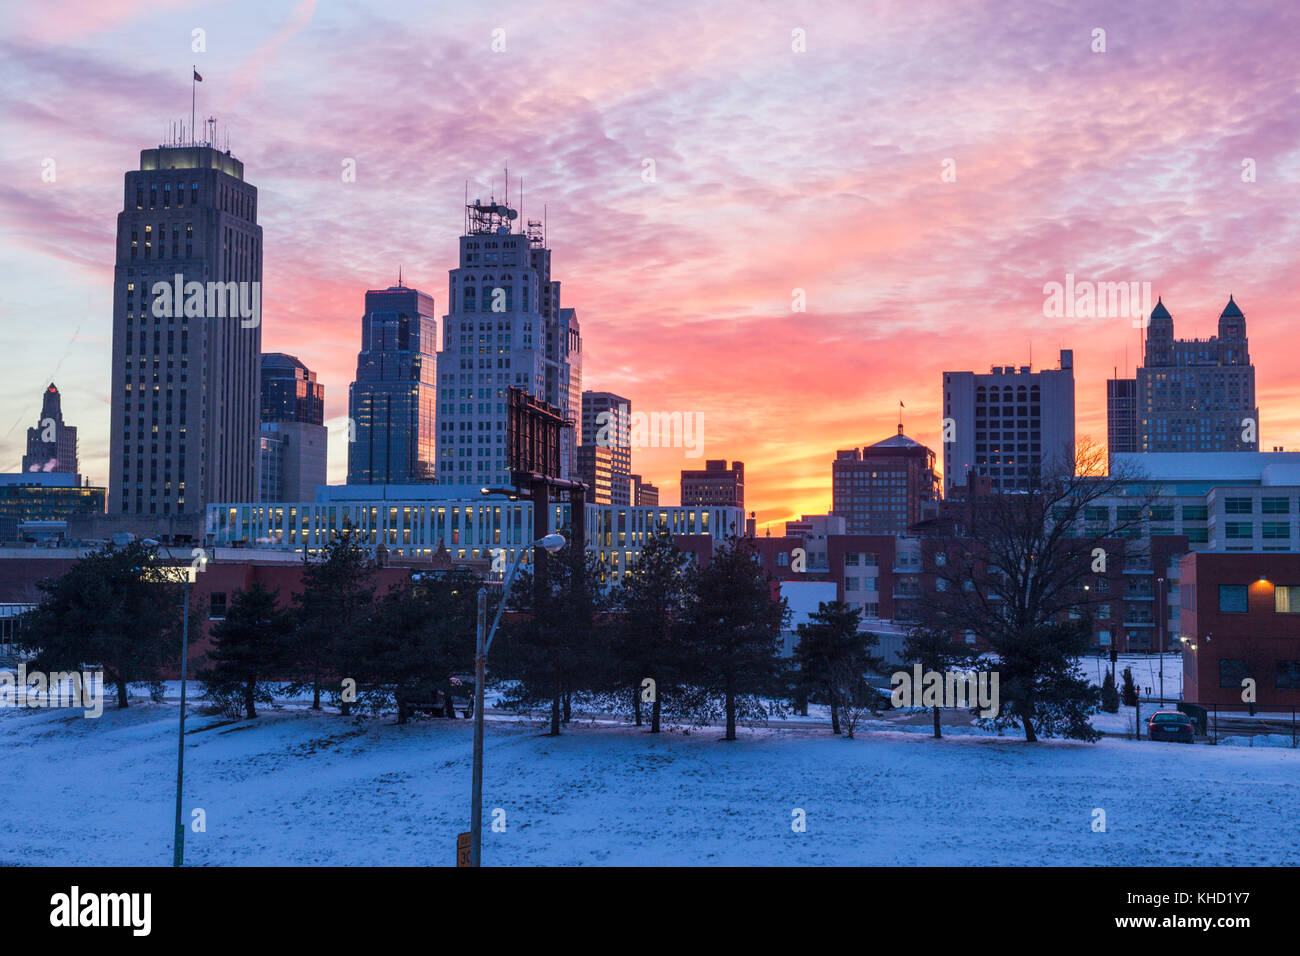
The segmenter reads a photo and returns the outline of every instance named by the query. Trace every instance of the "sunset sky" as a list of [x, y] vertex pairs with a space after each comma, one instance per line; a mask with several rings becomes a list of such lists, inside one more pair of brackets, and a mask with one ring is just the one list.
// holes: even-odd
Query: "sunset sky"
[[[907, 434], [939, 451], [941, 371], [1018, 364], [1054, 368], [1059, 348], [1074, 349], [1078, 432], [1105, 441], [1105, 378], [1139, 363], [1139, 334], [1130, 318], [1044, 318], [1044, 283], [1077, 280], [1148, 282], [1172, 313], [1179, 337], [1209, 337], [1231, 292], [1246, 315], [1261, 411], [1260, 447], [1300, 447], [1300, 386], [1296, 379], [1297, 251], [1300, 246], [1300, 7], [1287, 2], [1253, 3], [760, 2], [294, 3], [50, 2], [7, 11], [1, 32], [0, 259], [6, 375], [0, 376], [0, 471], [16, 471], [46, 384], [60, 385], [67, 422], [79, 427], [82, 471], [101, 485], [107, 478], [113, 253], [124, 175], [190, 108], [190, 64], [200, 71], [199, 116], [215, 115], [258, 193], [264, 240], [263, 350], [295, 353], [326, 384], [326, 418], [342, 419], [355, 366], [364, 293], [403, 278], [445, 307], [464, 195], [501, 198], [503, 167], [524, 178], [524, 217], [548, 219], [554, 273], [583, 328], [586, 388], [621, 392], [640, 410], [702, 414], [705, 458], [742, 459], [759, 526], [829, 509], [833, 454], [894, 434], [902, 400]], [[636, 450], [632, 465], [675, 504], [680, 468], [703, 466], [677, 449]], [[330, 479], [345, 479], [346, 444], [331, 431]], [[206, 31], [206, 52], [191, 52], [193, 29]], [[807, 312], [792, 311], [792, 290], [805, 290]], [[356, 160], [356, 183], [341, 179], [344, 160]], [[55, 160], [55, 182], [41, 180], [44, 160]], [[1094, 52], [1094, 29], [1104, 29], [1106, 52]]]

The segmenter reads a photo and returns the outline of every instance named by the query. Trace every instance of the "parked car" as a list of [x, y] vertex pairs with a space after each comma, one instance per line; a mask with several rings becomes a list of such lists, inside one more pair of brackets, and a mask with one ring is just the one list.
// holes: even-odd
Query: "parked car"
[[1178, 711], [1156, 711], [1148, 719], [1147, 731], [1149, 739], [1194, 743], [1195, 739], [1194, 726], [1190, 716]]

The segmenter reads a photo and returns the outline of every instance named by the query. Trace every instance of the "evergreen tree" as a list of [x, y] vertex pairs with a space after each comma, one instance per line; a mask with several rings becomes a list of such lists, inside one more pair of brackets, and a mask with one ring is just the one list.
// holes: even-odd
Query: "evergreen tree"
[[[967, 671], [975, 665], [978, 655], [972, 647], [953, 638], [953, 630], [944, 626], [935, 626], [935, 619], [931, 617], [929, 626], [914, 621], [909, 628], [904, 647], [904, 657], [908, 664], [920, 664], [923, 672], [946, 673], [952, 671]], [[933, 738], [942, 738], [941, 723], [941, 708], [935, 705], [932, 709], [933, 727]]]
[[681, 622], [694, 581], [691, 559], [677, 549], [668, 530], [661, 525], [647, 537], [642, 550], [623, 576], [615, 597], [620, 613], [613, 641], [616, 685], [631, 695], [636, 724], [641, 725], [642, 695], [653, 690], [650, 706], [650, 733], [660, 733], [664, 695], [671, 697], [681, 688], [685, 650], [681, 638]]
[[598, 689], [603, 674], [608, 673], [609, 644], [603, 637], [604, 625], [597, 617], [603, 609], [601, 571], [595, 556], [580, 548], [575, 552], [571, 536], [565, 531], [566, 545], [547, 559], [546, 586], [534, 595], [532, 573], [520, 572], [512, 588], [513, 615], [503, 617], [492, 653], [493, 662], [512, 683], [502, 701], [505, 706], [520, 709], [548, 703], [550, 710], [550, 736], [559, 736], [566, 696]]
[[810, 692], [815, 690], [824, 694], [830, 707], [832, 734], [841, 734], [840, 711], [843, 702], [856, 703], [862, 699], [867, 671], [877, 671], [883, 662], [882, 658], [872, 656], [869, 650], [880, 642], [876, 635], [858, 631], [862, 610], [834, 600], [821, 603], [817, 611], [809, 615], [809, 621], [798, 626], [799, 641], [793, 656], [798, 665], [801, 682]]
[[248, 719], [256, 718], [256, 702], [271, 703], [270, 682], [282, 676], [291, 660], [296, 620], [291, 611], [278, 607], [278, 591], [268, 591], [259, 580], [250, 589], [237, 591], [232, 597], [224, 619], [213, 625], [211, 632], [213, 647], [208, 653], [209, 664], [200, 669], [197, 676], [204, 684], [209, 698], [221, 701], [238, 701]]
[[116, 685], [119, 709], [128, 707], [128, 684], [151, 681], [160, 693], [162, 669], [167, 662], [179, 662], [183, 599], [181, 583], [189, 569], [158, 562], [156, 545], [135, 541], [121, 547], [109, 546], [78, 559], [62, 576], [38, 583], [42, 596], [37, 606], [23, 616], [17, 642], [24, 650], [34, 653], [33, 668], [45, 671], [73, 670], [88, 665], [102, 666], [105, 685]]
[[388, 593], [374, 603], [369, 627], [365, 627], [357, 645], [355, 671], [359, 689], [358, 700], [374, 712], [396, 700], [399, 724], [405, 721], [407, 712], [404, 702], [440, 692], [451, 706], [453, 674], [473, 671], [477, 600], [480, 584], [472, 572], [454, 571], [437, 577], [427, 576], [391, 588]]
[[780, 631], [790, 615], [785, 599], [774, 597], [772, 579], [760, 566], [752, 546], [742, 538], [722, 543], [708, 564], [698, 572], [697, 582], [687, 611], [685, 638], [690, 679], [706, 692], [723, 699], [726, 723], [725, 740], [734, 741], [738, 710], [764, 714], [759, 695], [781, 693], [786, 670], [780, 655]]
[[1139, 693], [1130, 667], [1126, 667], [1122, 673], [1122, 683], [1121, 698], [1123, 705], [1131, 707], [1136, 707], [1139, 702]]
[[1108, 670], [1105, 676], [1101, 690], [1101, 709], [1108, 713], [1117, 713], [1119, 709], [1120, 699], [1116, 688], [1113, 671]]
[[[294, 595], [294, 610], [298, 621], [296, 642], [293, 655], [298, 675], [289, 690], [293, 693], [311, 687], [313, 694], [313, 709], [320, 710], [322, 693], [327, 680], [351, 678], [350, 668], [361, 665], [357, 644], [368, 621], [374, 594], [374, 571], [359, 543], [354, 529], [346, 522], [343, 531], [337, 534], [323, 554], [314, 558], [305, 553], [301, 593]], [[346, 714], [350, 710], [345, 700], [342, 709]]]

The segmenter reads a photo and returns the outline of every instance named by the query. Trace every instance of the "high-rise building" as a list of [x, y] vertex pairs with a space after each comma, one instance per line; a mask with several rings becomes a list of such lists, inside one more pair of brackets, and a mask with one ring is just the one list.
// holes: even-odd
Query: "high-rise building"
[[395, 286], [366, 292], [362, 326], [362, 347], [358, 355], [356, 378], [349, 391], [350, 433], [347, 484], [416, 484], [436, 481], [435, 461], [437, 402], [435, 379], [437, 357], [438, 325], [432, 296], [401, 284]]
[[1107, 439], [1108, 455], [1131, 453], [1137, 452], [1138, 436], [1137, 409], [1137, 379], [1116, 379], [1107, 380]]
[[968, 473], [989, 476], [994, 492], [1025, 490], [1037, 487], [1044, 470], [1073, 466], [1075, 431], [1073, 362], [1072, 350], [1061, 350], [1058, 369], [1033, 372], [1031, 366], [993, 366], [988, 374], [965, 371], [943, 373], [944, 494], [955, 484], [966, 485]]
[[510, 482], [506, 459], [507, 388], [514, 386], [553, 406], [575, 426], [561, 432], [561, 478], [579, 478], [577, 447], [581, 442], [581, 333], [574, 309], [561, 307], [561, 282], [551, 280], [551, 251], [546, 247], [540, 221], [529, 221], [526, 232], [516, 231], [517, 211], [505, 204], [476, 202], [467, 205], [464, 230], [459, 240], [459, 265], [449, 274], [449, 296], [442, 349], [438, 354], [438, 392], [437, 471], [438, 483], [498, 487]]
[[578, 466], [582, 481], [588, 486], [588, 500], [592, 504], [606, 505], [613, 504], [611, 487], [613, 480], [613, 451], [610, 447], [593, 443], [578, 445]]
[[588, 469], [603, 457], [584, 450], [586, 446], [601, 445], [609, 450], [609, 500], [592, 499], [597, 503], [620, 505], [633, 505], [631, 475], [632, 459], [631, 444], [631, 401], [612, 392], [582, 391], [582, 433], [584, 445], [580, 449], [580, 473], [583, 481], [595, 487], [595, 474]]
[[261, 422], [298, 422], [319, 425], [324, 423], [324, 386], [317, 382], [317, 376], [295, 356], [282, 353], [264, 353], [261, 358]]
[[641, 475], [630, 475], [632, 488], [633, 502], [633, 507], [657, 507], [659, 503], [659, 490], [656, 485], [643, 481]]
[[706, 460], [704, 470], [681, 470], [681, 506], [710, 505], [744, 508], [744, 463], [736, 460], [729, 469], [726, 460]]
[[77, 427], [65, 425], [61, 410], [61, 396], [54, 383], [50, 383], [43, 395], [41, 412], [36, 427], [27, 429], [27, 449], [22, 461], [22, 472], [51, 472], [78, 475]]
[[262, 501], [314, 501], [317, 486], [326, 484], [328, 431], [323, 422], [323, 386], [316, 381], [316, 374], [294, 356], [281, 353], [269, 353], [262, 356], [262, 416], [259, 447], [259, 496]]
[[840, 450], [832, 464], [833, 515], [843, 518], [848, 534], [903, 534], [913, 524], [937, 515], [939, 495], [938, 481], [935, 470], [935, 452], [905, 435], [900, 424], [896, 435], [861, 449]]
[[240, 501], [255, 497], [260, 399], [262, 230], [257, 223], [257, 189], [245, 180], [242, 162], [208, 144], [166, 145], [141, 151], [140, 169], [126, 172], [123, 211], [118, 215], [113, 323], [109, 515], [203, 514], [206, 502]]
[[1174, 339], [1172, 316], [1159, 300], [1147, 326], [1143, 366], [1136, 373], [1138, 452], [1259, 451], [1259, 410], [1255, 403], [1255, 370], [1250, 361], [1244, 315], [1231, 297], [1219, 317], [1217, 336], [1206, 339]]

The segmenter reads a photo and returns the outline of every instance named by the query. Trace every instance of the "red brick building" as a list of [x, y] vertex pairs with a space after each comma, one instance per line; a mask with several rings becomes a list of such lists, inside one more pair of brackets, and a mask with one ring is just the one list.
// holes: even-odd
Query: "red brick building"
[[1180, 562], [1180, 618], [1183, 637], [1184, 701], [1246, 707], [1242, 699], [1242, 679], [1254, 678], [1258, 710], [1264, 712], [1300, 705], [1300, 553], [1235, 553], [1190, 553]]

